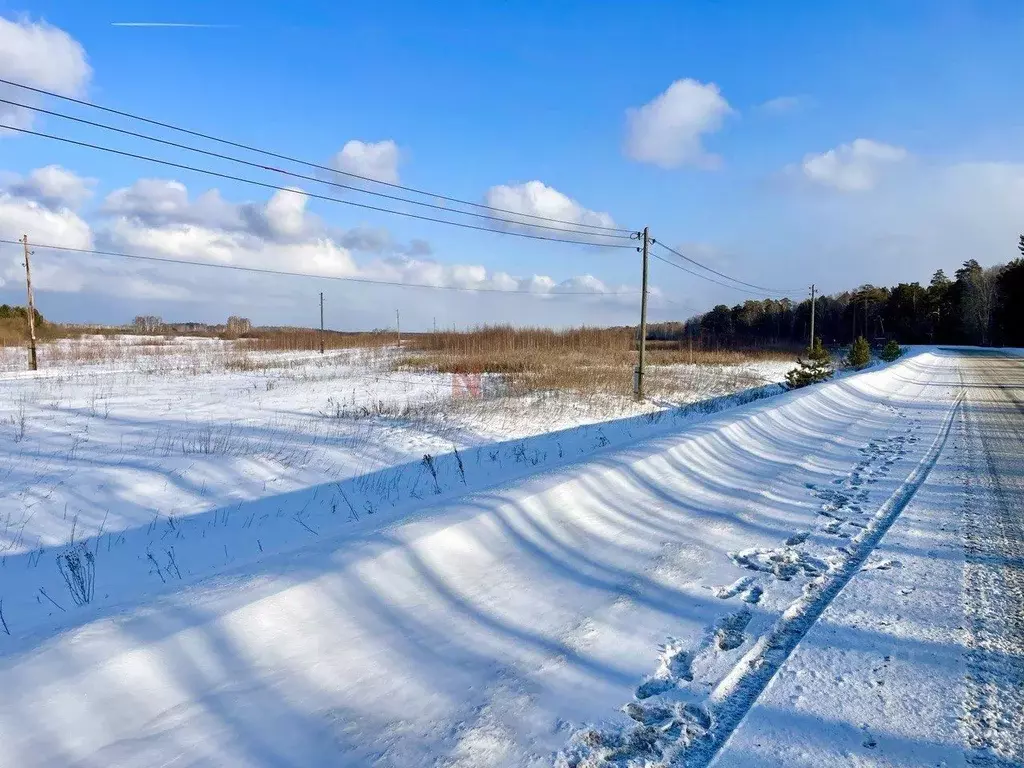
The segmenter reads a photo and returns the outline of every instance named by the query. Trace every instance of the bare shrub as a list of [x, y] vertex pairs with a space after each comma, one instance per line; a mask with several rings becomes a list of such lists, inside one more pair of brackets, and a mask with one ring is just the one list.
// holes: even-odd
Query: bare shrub
[[94, 596], [95, 586], [95, 555], [83, 544], [70, 547], [58, 555], [57, 559], [58, 567], [72, 598], [76, 605], [81, 606], [90, 603]]

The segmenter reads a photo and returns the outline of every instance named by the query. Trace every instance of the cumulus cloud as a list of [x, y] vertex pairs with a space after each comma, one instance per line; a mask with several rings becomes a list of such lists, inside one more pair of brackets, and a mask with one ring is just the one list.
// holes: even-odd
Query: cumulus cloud
[[[615, 223], [610, 214], [587, 209], [575, 200], [561, 192], [536, 180], [520, 184], [494, 186], [488, 190], [485, 197], [487, 205], [511, 212], [510, 214], [498, 214], [505, 216], [509, 221], [527, 224], [534, 222], [565, 229], [577, 225], [585, 225], [601, 227], [614, 227]], [[549, 221], [541, 222], [528, 218], [518, 218], [511, 214], [523, 214], [557, 220], [565, 223], [561, 224]]]
[[391, 139], [374, 143], [357, 140], [349, 140], [332, 160], [334, 167], [341, 171], [389, 183], [399, 183], [398, 167], [400, 158], [400, 152], [395, 142]]
[[231, 230], [242, 230], [248, 226], [242, 207], [225, 202], [216, 189], [210, 190], [191, 201], [185, 184], [174, 180], [151, 178], [142, 178], [127, 187], [116, 189], [106, 197], [101, 209], [103, 215], [136, 219], [145, 224], [154, 227], [185, 224], [207, 226]]
[[321, 220], [306, 211], [308, 198], [301, 189], [293, 188], [275, 191], [266, 203], [231, 203], [224, 200], [217, 189], [208, 190], [191, 200], [184, 183], [163, 179], [140, 179], [130, 186], [116, 190], [108, 195], [101, 209], [104, 215], [134, 220], [153, 228], [192, 226], [263, 238], [280, 243], [295, 242], [325, 236], [327, 229]]
[[[31, 243], [43, 243], [74, 248], [91, 248], [93, 244], [92, 228], [78, 214], [66, 207], [52, 207], [38, 200], [23, 196], [9, 189], [0, 192], [0, 239], [17, 240], [27, 233]], [[3, 245], [0, 249], [0, 286], [23, 281], [24, 275], [20, 250]], [[60, 284], [66, 278], [60, 277], [53, 282]], [[47, 269], [45, 262], [40, 268]]]
[[[6, 79], [71, 96], [82, 96], [91, 76], [91, 70], [82, 46], [65, 32], [42, 21], [34, 22], [26, 18], [13, 20], [0, 17], [0, 77]], [[27, 128], [33, 123], [33, 112], [10, 105], [0, 105], [0, 123], [16, 127]], [[8, 86], [0, 86], [1, 95], [33, 106], [38, 100], [32, 93]]]
[[847, 192], [863, 192], [875, 187], [887, 168], [906, 159], [908, 155], [905, 149], [867, 139], [859, 138], [848, 144], [844, 144], [821, 154], [808, 154], [801, 163], [801, 170], [805, 178], [812, 182]]
[[62, 208], [77, 208], [91, 196], [95, 180], [84, 178], [58, 165], [51, 165], [31, 171], [26, 177], [16, 179], [9, 187], [10, 194], [37, 202], [48, 208], [55, 210]]
[[9, 192], [0, 192], [0, 237], [7, 239], [18, 239], [24, 234], [28, 234], [31, 241], [74, 247], [88, 248], [93, 244], [91, 227], [76, 213], [67, 208], [54, 210], [36, 201], [14, 195]]
[[714, 168], [720, 164], [720, 158], [706, 151], [702, 143], [703, 137], [719, 130], [725, 117], [733, 111], [715, 83], [704, 84], [692, 79], [680, 79], [671, 84], [667, 90], [645, 105], [627, 110], [627, 130], [624, 149], [627, 156], [635, 161], [652, 164], [664, 168], [673, 168], [688, 164], [704, 168]]

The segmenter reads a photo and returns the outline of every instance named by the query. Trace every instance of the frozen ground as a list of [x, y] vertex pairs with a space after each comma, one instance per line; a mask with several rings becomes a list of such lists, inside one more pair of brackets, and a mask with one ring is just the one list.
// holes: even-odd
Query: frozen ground
[[712, 408], [669, 410], [548, 432], [544, 401], [523, 409], [514, 438], [499, 442], [475, 422], [472, 408], [419, 420], [417, 402], [436, 412], [443, 376], [380, 373], [376, 388], [406, 386], [410, 408], [399, 419], [318, 413], [326, 400], [357, 408], [382, 399], [364, 378], [347, 400], [331, 367], [301, 366], [277, 378], [265, 371], [154, 378], [134, 373], [16, 379], [5, 382], [4, 545], [0, 589], [7, 634], [0, 635], [0, 766], [268, 765], [429, 766], [890, 765], [1017, 764], [1023, 754], [1013, 718], [1020, 704], [1021, 645], [1020, 560], [1019, 390], [1021, 363], [931, 350], [878, 370], [714, 413]]

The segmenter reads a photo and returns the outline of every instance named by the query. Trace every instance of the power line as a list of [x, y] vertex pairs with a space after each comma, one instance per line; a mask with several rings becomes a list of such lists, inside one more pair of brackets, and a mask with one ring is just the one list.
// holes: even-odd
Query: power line
[[291, 192], [313, 198], [380, 212], [389, 213], [419, 220], [429, 221], [463, 228], [531, 239], [608, 248], [631, 248], [628, 244], [609, 243], [584, 240], [576, 240], [509, 230], [498, 229], [391, 209], [306, 191], [298, 191], [292, 188], [166, 160], [55, 135], [9, 125], [2, 125], [3, 130], [9, 130], [96, 150], [188, 171], [274, 190]]
[[[265, 165], [222, 153], [207, 150], [145, 134], [39, 107], [29, 105], [7, 99], [0, 98], [1, 103], [145, 140], [262, 170], [270, 171], [311, 182], [323, 184], [338, 188], [441, 211], [509, 224], [581, 235], [613, 239], [629, 239], [629, 235], [606, 234], [561, 226], [517, 221], [511, 220], [505, 217], [470, 211], [461, 211], [445, 206], [423, 201], [414, 200], [395, 195], [332, 181], [305, 174]], [[594, 227], [604, 230], [608, 228], [585, 224], [574, 224], [573, 227]]]
[[[766, 293], [784, 295], [788, 291], [781, 291], [746, 282], [715, 270], [690, 257], [685, 255], [655, 239], [655, 244], [677, 256], [709, 272], [725, 279], [757, 290]], [[695, 275], [701, 277], [701, 275]]]
[[759, 295], [755, 292], [738, 286], [728, 284], [694, 271], [671, 260], [665, 258], [657, 254], [651, 254], [652, 257], [682, 271], [720, 286], [753, 295]]
[[520, 217], [573, 226], [582, 226], [592, 229], [626, 234], [633, 231], [627, 228], [609, 227], [597, 225], [582, 225], [576, 222], [526, 213], [519, 212], [439, 194], [409, 186], [385, 181], [323, 165], [200, 132], [64, 95], [51, 91], [0, 78], [0, 83], [134, 120], [186, 134], [191, 136], [317, 169], [408, 192], [438, 199], [457, 204]]
[[[445, 286], [342, 276], [322, 275], [237, 265], [168, 258], [118, 252], [33, 243], [32, 248], [60, 252], [78, 253], [108, 257], [113, 257], [160, 263], [215, 268], [281, 276], [300, 277], [406, 288], [416, 288], [479, 293], [494, 293], [528, 295], [539, 297], [585, 296], [597, 297], [631, 295], [637, 295], [640, 291], [625, 291], [598, 293], [589, 291], [560, 291], [548, 293], [540, 293], [524, 290], [507, 290], [496, 288], [478, 288], [458, 286]], [[0, 239], [1, 244], [21, 244], [20, 240]]]

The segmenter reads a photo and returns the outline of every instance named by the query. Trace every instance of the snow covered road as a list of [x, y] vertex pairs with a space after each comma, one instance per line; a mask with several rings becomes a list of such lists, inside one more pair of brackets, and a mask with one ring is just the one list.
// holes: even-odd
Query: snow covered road
[[[23, 766], [510, 766], [693, 765], [955, 764], [973, 758], [1019, 760], [1008, 724], [1019, 701], [1021, 603], [1002, 600], [1020, 583], [1020, 416], [1004, 406], [1021, 393], [1001, 386], [1023, 370], [1017, 361], [934, 351], [882, 369], [735, 409], [686, 426], [653, 423], [626, 441], [575, 452], [573, 442], [595, 441], [594, 431], [563, 433], [547, 470], [517, 477], [511, 469], [492, 486], [360, 518], [352, 532], [251, 560], [208, 578], [61, 610], [0, 640], [0, 765]], [[0, 569], [0, 599], [37, 577], [31, 558]], [[96, 593], [106, 590], [102, 555], [96, 565]]]
[[875, 551], [874, 565], [852, 581], [804, 639], [718, 757], [715, 766], [781, 766], [862, 765], [895, 766], [1024, 766], [1024, 519], [1024, 360], [996, 353], [959, 351], [956, 368], [966, 397], [947, 444], [929, 478]]

